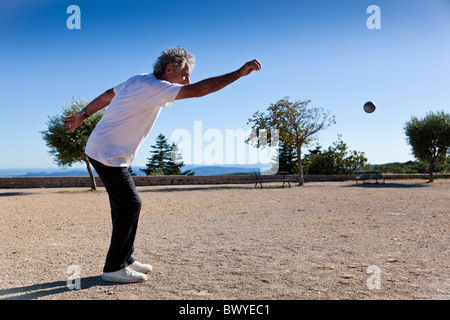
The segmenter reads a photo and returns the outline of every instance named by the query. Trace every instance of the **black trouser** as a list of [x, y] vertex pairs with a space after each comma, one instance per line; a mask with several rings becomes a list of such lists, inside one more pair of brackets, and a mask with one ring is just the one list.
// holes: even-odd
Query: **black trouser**
[[107, 166], [93, 159], [89, 159], [103, 183], [108, 193], [111, 208], [112, 226], [112, 233], [110, 245], [103, 272], [113, 272], [122, 269], [126, 267], [134, 262], [134, 258], [131, 256], [134, 250], [134, 242], [142, 203], [131, 175], [126, 167], [113, 167]]

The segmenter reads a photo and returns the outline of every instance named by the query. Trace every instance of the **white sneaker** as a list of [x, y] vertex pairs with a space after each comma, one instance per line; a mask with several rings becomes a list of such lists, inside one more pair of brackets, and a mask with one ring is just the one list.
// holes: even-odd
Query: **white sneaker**
[[127, 266], [129, 267], [135, 271], [142, 273], [148, 273], [152, 271], [153, 270], [152, 266], [148, 264], [144, 264], [137, 261], [134, 261], [131, 265]]
[[147, 280], [147, 276], [144, 274], [136, 271], [128, 267], [127, 267], [120, 270], [113, 272], [103, 272], [102, 276], [102, 280], [109, 282], [113, 282], [128, 283], [142, 282]]

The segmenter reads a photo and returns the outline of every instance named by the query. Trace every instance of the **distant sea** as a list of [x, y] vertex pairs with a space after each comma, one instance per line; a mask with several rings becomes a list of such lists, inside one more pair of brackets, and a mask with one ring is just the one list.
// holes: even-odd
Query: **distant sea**
[[60, 176], [89, 176], [87, 169], [77, 168], [76, 169], [72, 168], [66, 168], [68, 169], [60, 168], [15, 168], [13, 169], [0, 169], [0, 177], [37, 177]]
[[[83, 168], [59, 168], [26, 168], [4, 169], [0, 169], [0, 177], [38, 177], [61, 176], [89, 176], [87, 169]], [[189, 170], [193, 171], [198, 176], [213, 175], [236, 174], [251, 174], [255, 172], [261, 172], [261, 166], [257, 165], [225, 165], [221, 166], [217, 165], [206, 166], [198, 165], [187, 165], [182, 168], [182, 172]], [[145, 176], [145, 173], [139, 170], [146, 167], [136, 167], [132, 166], [133, 173], [139, 176]]]

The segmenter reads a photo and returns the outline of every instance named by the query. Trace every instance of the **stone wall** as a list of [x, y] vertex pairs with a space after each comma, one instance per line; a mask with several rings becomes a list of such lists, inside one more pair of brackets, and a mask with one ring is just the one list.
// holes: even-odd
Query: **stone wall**
[[[219, 176], [137, 176], [133, 177], [137, 186], [176, 185], [197, 185], [220, 184], [248, 184], [255, 183], [254, 175], [221, 175]], [[75, 187], [91, 187], [90, 177], [6, 177], [0, 179], [0, 188], [52, 188]], [[346, 181], [356, 179], [353, 174], [346, 175], [304, 175], [305, 182], [318, 181]], [[428, 179], [428, 174], [385, 174], [386, 179]], [[450, 174], [436, 174], [434, 178], [450, 178]], [[97, 176], [96, 180], [98, 186], [103, 186], [101, 181]], [[289, 178], [295, 179], [296, 175], [288, 175]], [[263, 177], [271, 178], [275, 176], [265, 176]]]

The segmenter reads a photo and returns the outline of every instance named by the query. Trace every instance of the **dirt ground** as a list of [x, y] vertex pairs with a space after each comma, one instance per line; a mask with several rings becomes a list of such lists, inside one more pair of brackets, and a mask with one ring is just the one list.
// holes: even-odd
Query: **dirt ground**
[[143, 300], [237, 299], [289, 300], [330, 299], [373, 300], [450, 299], [450, 257], [449, 253], [450, 183], [448, 179], [428, 183], [424, 181], [397, 180], [385, 184], [345, 182], [312, 182], [290, 188], [267, 184], [262, 189], [249, 185], [169, 186], [138, 187], [143, 203], [135, 247], [135, 258], [155, 267], [147, 282], [123, 285], [102, 282], [101, 274], [110, 236], [111, 226], [107, 193], [101, 188], [96, 193], [83, 189], [0, 189], [0, 299], [93, 300]]

